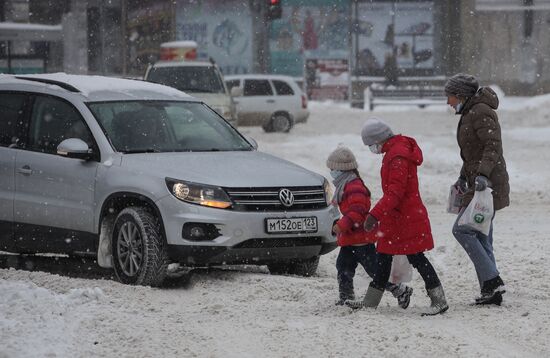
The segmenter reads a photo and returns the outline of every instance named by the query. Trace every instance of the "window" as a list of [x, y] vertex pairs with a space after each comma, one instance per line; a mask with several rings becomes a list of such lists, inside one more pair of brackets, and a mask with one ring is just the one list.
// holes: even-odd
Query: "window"
[[294, 95], [294, 92], [292, 88], [286, 82], [278, 80], [273, 80], [273, 84], [278, 95]]
[[183, 66], [179, 67], [176, 66], [172, 67], [156, 67], [152, 68], [146, 79], [148, 81], [163, 84], [185, 92], [196, 93], [225, 93], [224, 85], [219, 71], [213, 66]]
[[23, 112], [23, 106], [25, 101], [26, 95], [22, 94], [6, 93], [2, 93], [0, 96], [0, 113], [2, 114], [0, 117], [0, 146], [6, 147], [11, 145], [17, 143], [17, 127]]
[[268, 80], [245, 80], [244, 91], [244, 96], [267, 96], [274, 95], [270, 84]]
[[240, 80], [228, 80], [227, 82], [226, 80], [226, 85], [229, 91], [234, 87], [239, 87], [240, 83]]
[[54, 97], [40, 96], [35, 99], [33, 107], [29, 133], [29, 138], [28, 149], [53, 154], [57, 153], [57, 147], [64, 139], [71, 138], [77, 138], [81, 139], [93, 148], [93, 141], [91, 133], [78, 112], [72, 105]]
[[143, 101], [104, 102], [90, 103], [89, 108], [105, 131], [116, 151], [125, 153], [168, 152], [219, 151], [251, 150], [250, 144], [243, 139], [240, 134], [224, 121], [209, 108], [202, 103], [177, 101]]

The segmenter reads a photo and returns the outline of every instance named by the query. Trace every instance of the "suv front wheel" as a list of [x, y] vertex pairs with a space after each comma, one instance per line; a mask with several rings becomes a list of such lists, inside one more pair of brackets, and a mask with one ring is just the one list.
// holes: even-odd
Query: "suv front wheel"
[[156, 217], [142, 207], [129, 207], [122, 210], [118, 215], [115, 221], [112, 239], [112, 249], [114, 269], [117, 277], [122, 283], [128, 284], [160, 286], [166, 277], [168, 262], [165, 241], [160, 229], [160, 225]]
[[267, 265], [269, 270], [271, 274], [288, 274], [308, 277], [313, 276], [316, 272], [318, 267], [319, 261], [319, 255], [310, 259], [302, 260], [294, 260], [289, 262], [273, 263]]

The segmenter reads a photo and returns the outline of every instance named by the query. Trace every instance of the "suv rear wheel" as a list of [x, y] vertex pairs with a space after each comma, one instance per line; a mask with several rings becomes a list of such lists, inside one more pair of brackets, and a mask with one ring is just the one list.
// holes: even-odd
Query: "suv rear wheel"
[[113, 265], [117, 278], [123, 283], [141, 285], [160, 286], [166, 277], [168, 262], [166, 250], [166, 244], [161, 232], [157, 218], [143, 207], [130, 207], [122, 210], [115, 219], [112, 241]]
[[268, 268], [271, 274], [288, 274], [308, 277], [313, 276], [316, 272], [318, 267], [319, 261], [319, 257], [317, 256], [310, 259], [302, 260], [294, 260], [289, 262], [268, 264]]

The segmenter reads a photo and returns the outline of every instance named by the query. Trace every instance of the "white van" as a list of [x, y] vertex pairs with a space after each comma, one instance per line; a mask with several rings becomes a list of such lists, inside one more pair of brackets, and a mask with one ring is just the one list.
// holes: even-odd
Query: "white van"
[[158, 62], [148, 67], [144, 79], [147, 81], [166, 85], [187, 93], [201, 100], [207, 104], [230, 123], [236, 126], [237, 120], [235, 105], [224, 82], [223, 75], [216, 64], [206, 61], [194, 61], [196, 52], [193, 48], [194, 41], [178, 41], [162, 44], [161, 47], [161, 61]]

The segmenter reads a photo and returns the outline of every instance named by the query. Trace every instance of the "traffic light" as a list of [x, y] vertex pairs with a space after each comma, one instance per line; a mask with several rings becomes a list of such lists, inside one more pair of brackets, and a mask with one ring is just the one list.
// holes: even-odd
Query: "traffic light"
[[268, 7], [266, 17], [269, 20], [280, 19], [282, 16], [282, 9], [281, 0], [266, 0], [268, 3]]

